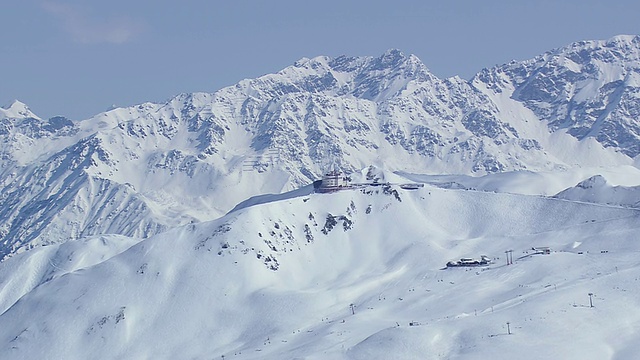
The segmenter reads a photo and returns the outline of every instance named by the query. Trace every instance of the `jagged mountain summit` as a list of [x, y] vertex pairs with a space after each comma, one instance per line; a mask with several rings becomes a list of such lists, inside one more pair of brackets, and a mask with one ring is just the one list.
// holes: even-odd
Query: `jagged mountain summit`
[[[24, 140], [34, 140], [54, 135], [63, 136], [69, 136], [73, 131], [74, 123], [64, 117], [60, 116], [53, 117], [45, 121], [32, 112], [27, 105], [15, 99], [8, 107], [0, 107], [0, 134], [3, 138], [3, 146], [1, 156], [5, 159], [11, 159], [10, 155], [17, 155], [18, 151], [7, 154], [7, 140], [14, 140], [14, 144], [21, 139]], [[33, 146], [36, 142], [28, 142]]]
[[[38, 245], [108, 233], [144, 238], [182, 224], [215, 219], [249, 196], [295, 189], [319, 177], [330, 164], [348, 172], [375, 164], [390, 170], [419, 173], [480, 175], [517, 170], [564, 170], [576, 167], [632, 165], [637, 142], [633, 136], [637, 121], [634, 117], [638, 43], [637, 37], [620, 37], [607, 41], [577, 43], [541, 56], [535, 59], [482, 71], [472, 80], [436, 78], [418, 58], [392, 49], [377, 57], [319, 57], [301, 60], [277, 73], [243, 81], [213, 93], [180, 94], [164, 103], [148, 103], [108, 111], [75, 123], [61, 116], [44, 121], [18, 101], [0, 112], [0, 199], [4, 205], [0, 210], [0, 257]], [[570, 104], [591, 104], [582, 111], [594, 118], [588, 121], [577, 108], [566, 113], [579, 120], [581, 128], [558, 120], [559, 114]], [[567, 71], [560, 71], [552, 62], [575, 51]], [[549, 84], [559, 85], [561, 78], [575, 92], [559, 91]], [[554, 81], [545, 86], [548, 69], [556, 69]], [[598, 105], [608, 110], [596, 115]], [[539, 95], [545, 92], [556, 94], [552, 98]], [[621, 131], [607, 132], [612, 125]], [[620, 90], [607, 92], [617, 84]]]
[[546, 121], [551, 131], [563, 129], [573, 136], [581, 140], [590, 137], [594, 138], [604, 146], [614, 148], [627, 155], [634, 157], [640, 154], [640, 125], [638, 121], [640, 114], [640, 36], [630, 36], [624, 35], [614, 37], [605, 41], [583, 41], [574, 43], [568, 46], [550, 51], [527, 61], [510, 63], [480, 72], [474, 79], [474, 84], [485, 87], [494, 93], [506, 92], [514, 100], [519, 102], [534, 113], [540, 120]]

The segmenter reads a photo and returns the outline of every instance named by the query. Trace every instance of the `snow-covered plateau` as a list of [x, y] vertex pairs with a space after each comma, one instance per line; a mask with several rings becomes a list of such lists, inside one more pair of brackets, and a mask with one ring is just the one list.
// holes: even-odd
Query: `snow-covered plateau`
[[[505, 359], [635, 359], [640, 351], [640, 166], [640, 36], [618, 36], [608, 40], [578, 42], [526, 60], [482, 70], [470, 80], [436, 78], [418, 58], [392, 49], [377, 57], [304, 58], [277, 73], [243, 81], [212, 93], [181, 94], [163, 103], [149, 103], [114, 109], [80, 121], [58, 116], [43, 120], [18, 100], [0, 110], [0, 359]], [[355, 187], [317, 194], [311, 184], [329, 170], [341, 171]]]

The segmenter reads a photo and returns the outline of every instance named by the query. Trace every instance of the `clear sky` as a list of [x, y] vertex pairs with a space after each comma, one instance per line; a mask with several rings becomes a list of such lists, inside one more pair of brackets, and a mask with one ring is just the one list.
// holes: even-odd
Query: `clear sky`
[[59, 114], [74, 119], [84, 119], [103, 111], [112, 105], [127, 106], [147, 101], [163, 101], [181, 92], [214, 91], [244, 79], [278, 71], [303, 57], [349, 55], [354, 56], [367, 55], [378, 56], [388, 49], [397, 48], [408, 54], [415, 54], [439, 77], [458, 75], [467, 79], [483, 68], [515, 60], [523, 60], [578, 40], [606, 39], [619, 34], [640, 34], [640, 1], [550, 0], [360, 0], [181, 0], [113, 0], [105, 1], [73, 0], [3, 0], [0, 9], [0, 105], [8, 105], [14, 98], [24, 102], [43, 119]]

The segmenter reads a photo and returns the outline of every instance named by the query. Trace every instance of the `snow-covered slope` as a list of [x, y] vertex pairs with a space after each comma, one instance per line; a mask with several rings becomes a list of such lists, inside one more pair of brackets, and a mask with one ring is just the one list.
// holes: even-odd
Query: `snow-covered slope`
[[[397, 172], [402, 176], [413, 181], [425, 183], [444, 188], [454, 188], [517, 194], [553, 196], [584, 181], [594, 177], [604, 177], [609, 185], [619, 188], [632, 188], [640, 186], [640, 169], [632, 166], [616, 166], [614, 167], [576, 167], [561, 171], [544, 172], [522, 171], [517, 171], [489, 174], [482, 176], [450, 175], [435, 175], [411, 174], [404, 172]], [[599, 201], [590, 201], [596, 203], [608, 203], [603, 193]], [[575, 197], [567, 199], [578, 200], [586, 200]], [[620, 198], [624, 197], [621, 192]]]
[[603, 204], [640, 208], [640, 186], [616, 186], [609, 183], [606, 178], [601, 175], [596, 175], [577, 184], [576, 186], [568, 188], [555, 195], [557, 198]]
[[[212, 93], [181, 94], [163, 103], [146, 103], [126, 108], [118, 108], [75, 123], [61, 116], [43, 120], [18, 101], [0, 111], [0, 200], [4, 205], [0, 210], [0, 258], [37, 246], [108, 233], [144, 238], [179, 225], [216, 219], [250, 196], [293, 190], [310, 183], [331, 166], [351, 172], [373, 164], [397, 172], [438, 175], [445, 174], [479, 176], [513, 171], [551, 172], [581, 168], [633, 166], [636, 152], [636, 90], [638, 38], [621, 36], [607, 41], [581, 42], [543, 55], [535, 59], [483, 71], [470, 82], [459, 78], [439, 79], [416, 57], [392, 49], [377, 57], [304, 58], [279, 72], [248, 80]], [[572, 91], [555, 91], [559, 84]], [[577, 131], [587, 125], [593, 130]], [[551, 77], [553, 82], [537, 81]]]
[[104, 235], [102, 236], [89, 237], [78, 240], [38, 248], [37, 250], [16, 255], [12, 260], [0, 266], [0, 313], [3, 313], [14, 304], [23, 296], [43, 284], [61, 276], [87, 268], [105, 261], [111, 257], [122, 252], [139, 241], [139, 239], [115, 235]]
[[[631, 359], [638, 350], [640, 315], [632, 310], [639, 306], [637, 235], [640, 211], [543, 197], [429, 187], [408, 191], [393, 187], [376, 186], [334, 193], [264, 198], [214, 221], [188, 225], [145, 239], [122, 252], [113, 247], [98, 264], [66, 265], [69, 251], [38, 248], [0, 263], [1, 275], [37, 278], [58, 268], [65, 269], [26, 292], [20, 299], [0, 293], [7, 310], [0, 315], [0, 351], [6, 359], [45, 358], [84, 359], [99, 356], [106, 359], [173, 358], [214, 359], [477, 359], [496, 358]], [[448, 260], [485, 254], [495, 261], [488, 267], [441, 269]], [[94, 241], [73, 244], [75, 254], [88, 254], [102, 243]], [[534, 255], [531, 247], [551, 246], [551, 255]], [[513, 250], [513, 264], [506, 266], [505, 250]], [[18, 272], [5, 269], [18, 266], [23, 268]], [[589, 307], [589, 292], [594, 306]]]

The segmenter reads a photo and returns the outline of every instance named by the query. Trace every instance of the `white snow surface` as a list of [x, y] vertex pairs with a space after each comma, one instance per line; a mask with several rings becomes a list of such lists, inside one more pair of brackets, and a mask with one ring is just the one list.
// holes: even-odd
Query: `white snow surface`
[[[517, 357], [521, 359], [632, 359], [640, 348], [640, 313], [634, 310], [640, 305], [640, 246], [637, 242], [640, 210], [531, 195], [443, 188], [427, 185], [417, 190], [403, 190], [398, 187], [373, 186], [327, 194], [299, 193], [265, 196], [214, 221], [182, 226], [143, 240], [107, 238], [70, 243], [70, 249], [40, 247], [0, 263], [0, 272], [5, 285], [36, 278], [35, 285], [0, 293], [3, 311], [0, 317], [0, 349], [3, 359], [55, 358], [60, 359], [158, 359], [476, 359]], [[487, 267], [443, 268], [448, 260], [487, 255], [495, 261]], [[551, 255], [534, 254], [532, 247], [550, 246]], [[506, 265], [505, 250], [513, 250], [513, 264]], [[101, 253], [82, 263], [76, 255], [88, 254]], [[335, 227], [328, 226], [330, 215], [335, 219]]]
[[596, 175], [579, 183], [575, 187], [568, 188], [555, 195], [555, 197], [565, 199], [577, 201], [584, 201], [594, 203], [640, 208], [640, 186], [631, 186], [611, 185], [603, 175]]
[[14, 304], [21, 297], [41, 285], [56, 278], [100, 263], [125, 250], [139, 241], [138, 239], [116, 235], [104, 235], [84, 238], [83, 239], [42, 247], [33, 252], [22, 253], [16, 256], [12, 261], [0, 266], [0, 313], [4, 312]]
[[27, 105], [15, 99], [11, 104], [0, 108], [0, 119], [9, 118], [17, 119], [24, 118], [34, 118], [40, 120], [40, 118], [33, 113], [28, 107]]
[[[307, 57], [275, 74], [245, 80], [213, 93], [180, 94], [164, 102], [116, 108], [77, 123], [60, 116], [43, 120], [17, 100], [0, 112], [0, 359], [484, 359], [489, 358], [634, 360], [640, 350], [640, 264], [637, 238], [640, 212], [640, 100], [640, 36], [618, 36], [607, 41], [581, 41], [527, 60], [483, 70], [472, 80], [436, 78], [417, 57], [391, 49], [379, 57]], [[344, 170], [356, 187], [327, 195], [314, 193], [310, 183], [329, 169]], [[448, 261], [485, 255], [494, 261], [489, 266], [444, 268]], [[551, 247], [549, 256], [536, 253], [538, 247]], [[507, 265], [506, 250], [513, 250], [513, 264]], [[411, 184], [418, 190], [402, 190], [402, 185]]]
[[[573, 187], [582, 182], [594, 177], [602, 178], [610, 186], [622, 188], [634, 188], [640, 186], [640, 169], [632, 166], [618, 166], [616, 167], [579, 167], [549, 172], [515, 171], [492, 174], [477, 177], [461, 175], [435, 175], [413, 174], [405, 172], [397, 172], [402, 176], [413, 181], [431, 184], [435, 186], [447, 188], [460, 188], [485, 191], [513, 193], [518, 194], [551, 196]], [[607, 203], [603, 193], [603, 197], [591, 201], [597, 203]], [[580, 198], [571, 198], [576, 201]]]

